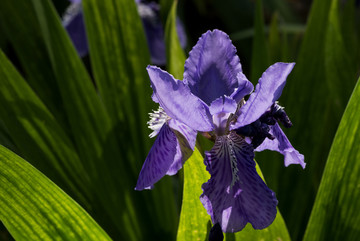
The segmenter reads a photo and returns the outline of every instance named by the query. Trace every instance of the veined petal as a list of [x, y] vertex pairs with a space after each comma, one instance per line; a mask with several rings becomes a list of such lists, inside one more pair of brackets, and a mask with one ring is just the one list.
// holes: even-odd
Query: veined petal
[[249, 99], [244, 106], [240, 109], [240, 113], [235, 124], [230, 129], [236, 129], [243, 126], [247, 125], [255, 121], [260, 118], [263, 113], [274, 103], [276, 102], [281, 95], [283, 89], [285, 85], [287, 77], [293, 68], [296, 63], [276, 63], [271, 66], [264, 72], [257, 85], [254, 93], [250, 95]]
[[177, 134], [176, 132], [178, 132], [184, 137], [186, 142], [184, 145], [193, 150], [194, 150], [196, 140], [197, 132], [189, 127], [183, 123], [174, 119], [170, 119], [168, 122], [169, 127]]
[[177, 151], [173, 163], [166, 174], [168, 175], [172, 175], [176, 174], [178, 170], [180, 170], [185, 162], [192, 154], [195, 147], [197, 132], [193, 130], [184, 124], [180, 122], [173, 119], [170, 119], [168, 122], [169, 127], [172, 129], [175, 134], [177, 138]]
[[73, 3], [67, 8], [63, 17], [63, 19], [62, 23], [69, 35], [80, 57], [81, 57], [85, 56], [88, 52], [88, 45], [86, 36], [85, 27], [83, 16], [81, 1], [72, 1]]
[[304, 170], [306, 164], [304, 161], [304, 155], [301, 154], [293, 147], [288, 139], [280, 127], [278, 123], [274, 124], [276, 125], [270, 127], [270, 134], [271, 134], [276, 138], [273, 140], [269, 140], [271, 139], [266, 138], [262, 144], [255, 149], [255, 151], [259, 152], [267, 149], [268, 150], [276, 151], [284, 155], [284, 159], [285, 165], [286, 167], [290, 165], [291, 164], [300, 164]]
[[242, 72], [240, 61], [236, 54], [236, 50], [227, 34], [218, 30], [208, 31], [204, 34], [200, 38], [189, 54], [189, 58], [185, 61], [184, 82], [189, 85], [192, 93], [200, 98], [208, 105], [217, 98], [224, 95], [230, 96], [239, 85], [237, 77], [237, 73]]
[[151, 86], [158, 102], [168, 115], [172, 118], [182, 122], [194, 130], [201, 131], [211, 131], [213, 128], [209, 115], [210, 116], [207, 106], [197, 97], [192, 94], [188, 86], [181, 81], [177, 80], [171, 75], [165, 71], [153, 66], [148, 66], [147, 70], [149, 74], [151, 82]]
[[[177, 151], [177, 146], [178, 144], [175, 133], [173, 132], [167, 124], [164, 124], [161, 129], [146, 159], [144, 163], [138, 179], [137, 184], [135, 190], [151, 189], [156, 182], [158, 181], [167, 173], [174, 162]], [[179, 158], [179, 155], [176, 157]]]
[[218, 137], [211, 151], [206, 153], [205, 161], [204, 161], [211, 176], [210, 180], [202, 185], [203, 193], [199, 198], [211, 216], [213, 223], [219, 223], [224, 232], [236, 232], [242, 230], [249, 221], [255, 229], [261, 229], [265, 228], [271, 224], [275, 218], [277, 201], [275, 195], [266, 185], [257, 173], [255, 166], [253, 149], [251, 145], [247, 144], [245, 140], [233, 132], [226, 136], [222, 136]]

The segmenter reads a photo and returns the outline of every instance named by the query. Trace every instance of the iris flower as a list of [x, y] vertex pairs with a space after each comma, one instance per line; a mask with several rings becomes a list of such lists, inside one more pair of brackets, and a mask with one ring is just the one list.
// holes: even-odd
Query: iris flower
[[[216, 30], [204, 33], [191, 51], [185, 65], [183, 81], [177, 80], [173, 76], [157, 67], [151, 66], [147, 68], [153, 91], [152, 99], [161, 106], [159, 110], [150, 115], [149, 127], [154, 131], [150, 136], [158, 135], [141, 170], [135, 190], [149, 189], [165, 175], [173, 175], [179, 170], [194, 149], [196, 136], [199, 132], [215, 142], [211, 150], [205, 153], [204, 163], [212, 178], [202, 185], [203, 193], [199, 198], [211, 217], [213, 224], [220, 225], [223, 232], [236, 232], [242, 230], [247, 223], [251, 223], [254, 229], [263, 229], [270, 225], [276, 217], [276, 207], [278, 202], [273, 191], [269, 189], [256, 171], [254, 157], [254, 151], [261, 151], [267, 149], [277, 151], [285, 156], [285, 166], [292, 164], [299, 164], [305, 169], [304, 156], [295, 150], [279, 126], [278, 122], [283, 123], [285, 127], [290, 127], [291, 123], [284, 110], [277, 103], [285, 84], [287, 77], [293, 68], [295, 63], [275, 63], [264, 72], [255, 89], [243, 73], [239, 58], [236, 54], [236, 49], [226, 33]], [[244, 98], [250, 94], [246, 102]]]
[[[159, 5], [154, 2], [148, 2], [136, 0], [139, 14], [142, 20], [142, 22], [146, 35], [148, 45], [151, 57], [151, 63], [158, 65], [166, 65], [166, 56], [165, 47], [163, 26], [160, 20]], [[65, 12], [62, 23], [66, 29], [80, 57], [84, 57], [88, 52], [88, 46], [85, 29], [81, 0], [69, 0], [71, 3]], [[182, 22], [177, 18], [177, 31], [181, 45], [184, 49], [187, 41], [185, 31]]]

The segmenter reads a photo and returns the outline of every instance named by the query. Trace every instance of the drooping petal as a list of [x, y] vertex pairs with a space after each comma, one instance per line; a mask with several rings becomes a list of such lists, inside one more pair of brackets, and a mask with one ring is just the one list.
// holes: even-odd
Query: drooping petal
[[304, 170], [306, 164], [304, 161], [304, 155], [301, 154], [293, 147], [288, 139], [280, 127], [277, 123], [275, 125], [270, 127], [270, 134], [272, 134], [275, 138], [276, 139], [272, 140], [266, 138], [262, 144], [255, 149], [255, 151], [259, 152], [265, 150], [269, 150], [276, 151], [284, 155], [284, 158], [285, 166], [289, 166], [291, 164], [300, 164]]
[[80, 57], [84, 57], [88, 52], [88, 45], [86, 36], [85, 27], [82, 10], [81, 1], [73, 1], [73, 3], [67, 8], [63, 17], [63, 19], [62, 23], [65, 28], [67, 31]]
[[277, 101], [281, 94], [286, 82], [286, 79], [296, 63], [276, 63], [271, 66], [264, 72], [257, 85], [254, 93], [250, 95], [249, 99], [244, 106], [240, 109], [240, 113], [238, 118], [235, 124], [230, 129], [236, 129], [243, 126], [247, 125], [255, 121], [260, 118], [271, 105]]
[[173, 164], [170, 167], [167, 173], [165, 174], [169, 175], [173, 175], [176, 174], [178, 170], [180, 170], [185, 162], [192, 154], [195, 147], [197, 132], [193, 130], [184, 124], [180, 122], [173, 119], [171, 119], [167, 122], [169, 126], [175, 134], [177, 138], [178, 143], [177, 144], [177, 152], [175, 156]]
[[204, 161], [211, 176], [210, 180], [202, 185], [203, 193], [200, 199], [212, 219], [213, 223], [219, 223], [224, 232], [236, 232], [242, 230], [248, 222], [251, 223], [254, 229], [261, 229], [265, 228], [271, 224], [275, 218], [277, 201], [275, 195], [266, 185], [257, 173], [255, 168], [254, 155], [252, 146], [246, 143], [244, 139], [232, 132], [227, 136], [222, 136], [218, 137], [211, 151], [206, 153], [205, 161]]
[[169, 170], [173, 163], [177, 152], [177, 144], [178, 144], [175, 133], [173, 132], [167, 124], [164, 124], [159, 133], [144, 163], [138, 179], [137, 184], [135, 190], [151, 189], [155, 183], [161, 179]]
[[185, 61], [184, 82], [189, 85], [191, 91], [208, 105], [217, 98], [224, 95], [230, 96], [239, 85], [237, 77], [238, 73], [242, 71], [239, 58], [236, 54], [236, 50], [227, 34], [218, 30], [208, 31], [204, 34], [201, 37], [189, 54], [189, 58]]
[[201, 131], [211, 131], [213, 127], [209, 116], [208, 107], [197, 97], [193, 95], [187, 85], [185, 85], [182, 81], [176, 80], [173, 76], [157, 67], [149, 66], [147, 68], [150, 78], [153, 91], [156, 98], [160, 105], [171, 118], [181, 121], [194, 130]]

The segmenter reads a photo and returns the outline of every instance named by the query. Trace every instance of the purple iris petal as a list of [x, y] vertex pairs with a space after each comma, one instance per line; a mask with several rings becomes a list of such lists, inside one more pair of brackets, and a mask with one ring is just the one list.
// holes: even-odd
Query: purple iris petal
[[170, 125], [169, 126], [176, 135], [178, 141], [177, 150], [173, 163], [166, 174], [168, 175], [172, 175], [176, 174], [178, 170], [180, 170], [185, 162], [191, 155], [195, 147], [197, 132], [193, 130], [184, 124], [180, 122], [173, 119], [170, 119], [168, 123]]
[[168, 115], [172, 118], [182, 122], [194, 130], [201, 131], [211, 131], [213, 128], [211, 121], [209, 118], [208, 107], [198, 98], [191, 93], [189, 88], [181, 81], [177, 80], [171, 75], [165, 71], [153, 66], [148, 66], [147, 69], [151, 82], [151, 86], [158, 102]]
[[304, 169], [306, 165], [304, 161], [304, 155], [301, 154], [293, 147], [288, 139], [278, 124], [276, 123], [275, 125], [270, 127], [270, 134], [272, 134], [275, 138], [276, 139], [272, 140], [266, 138], [262, 144], [255, 149], [255, 151], [259, 152], [267, 149], [268, 150], [276, 151], [284, 155], [285, 166], [289, 166], [291, 164], [300, 164]]
[[235, 124], [230, 129], [236, 129], [240, 127], [245, 126], [255, 121], [260, 118], [263, 113], [280, 97], [283, 89], [285, 85], [287, 77], [293, 68], [296, 63], [276, 63], [271, 66], [264, 72], [257, 85], [254, 93], [250, 95], [249, 99], [246, 103], [240, 110], [240, 114]]
[[241, 99], [252, 92], [254, 88], [253, 84], [249, 81], [248, 80], [245, 75], [241, 72], [239, 74], [238, 72], [237, 78], [239, 82], [239, 87], [235, 90], [231, 96], [237, 103], [241, 101]]
[[71, 1], [73, 2], [67, 9], [64, 15], [63, 20], [63, 25], [67, 31], [80, 57], [84, 57], [88, 52], [88, 45], [86, 35], [84, 22], [83, 18], [83, 14], [82, 10], [81, 1]]
[[198, 41], [189, 54], [189, 58], [185, 61], [184, 82], [189, 85], [191, 91], [208, 105], [214, 100], [221, 96], [225, 95], [230, 96], [239, 85], [237, 77], [238, 73], [242, 71], [240, 61], [236, 53], [236, 49], [233, 45], [228, 35], [223, 32], [218, 30], [207, 31]]
[[[144, 163], [138, 179], [137, 184], [135, 190], [151, 189], [155, 183], [161, 179], [167, 173], [174, 162], [178, 160], [174, 158], [177, 153], [177, 146], [178, 144], [175, 133], [173, 132], [167, 124], [164, 124], [161, 129], [146, 159]], [[177, 154], [177, 159], [182, 157]]]
[[225, 134], [227, 125], [228, 119], [231, 113], [235, 113], [237, 108], [237, 104], [236, 101], [231, 98], [226, 96], [223, 96], [218, 98], [212, 102], [209, 108], [210, 113], [212, 116], [213, 123], [215, 127], [215, 131], [217, 135], [221, 135]]
[[244, 139], [232, 132], [227, 136], [219, 136], [216, 141], [211, 151], [207, 153], [204, 161], [211, 176], [210, 180], [202, 185], [203, 193], [200, 199], [212, 219], [213, 223], [219, 223], [224, 232], [236, 232], [242, 230], [249, 221], [255, 229], [262, 229], [270, 225], [275, 218], [277, 210], [276, 211], [277, 200], [274, 193], [266, 185], [257, 173], [254, 160], [254, 154], [252, 146], [246, 143]]

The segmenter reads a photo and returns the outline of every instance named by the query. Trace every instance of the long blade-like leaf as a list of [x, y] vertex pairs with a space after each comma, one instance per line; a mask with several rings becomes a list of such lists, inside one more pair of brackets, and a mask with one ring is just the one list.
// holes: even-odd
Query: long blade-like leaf
[[149, 52], [144, 32], [135, 2], [134, 0], [110, 1], [83, 0], [83, 3], [87, 33], [89, 42], [90, 55], [94, 77], [105, 104], [113, 121], [119, 125], [127, 125], [126, 129], [129, 133], [128, 139], [133, 143], [137, 143], [137, 145], [131, 146], [137, 158], [132, 164], [136, 173], [138, 172], [144, 156], [144, 150], [150, 148], [149, 141], [143, 141], [148, 139], [148, 132], [146, 124], [148, 118], [147, 114], [151, 109], [152, 105], [150, 99], [151, 91], [146, 70], [146, 66], [150, 63]]
[[[142, 164], [150, 147], [151, 140], [148, 136], [149, 131], [146, 124], [152, 106], [150, 82], [146, 71], [146, 67], [150, 61], [145, 35], [135, 2], [134, 0], [112, 1], [83, 0], [83, 5], [86, 28], [90, 50], [90, 58], [95, 81], [104, 104], [115, 128], [114, 132], [119, 140], [119, 145], [122, 149], [121, 161], [126, 165], [126, 172], [121, 176], [129, 181], [128, 185], [119, 182], [134, 198], [129, 200], [130, 204], [135, 206], [134, 211], [131, 216], [137, 215], [137, 221], [127, 222], [123, 224], [130, 233], [131, 239], [137, 240], [159, 236], [161, 234], [165, 240], [168, 234], [173, 236], [177, 221], [174, 197], [167, 193], [171, 188], [171, 182], [160, 182], [152, 192], [135, 192], [133, 189], [136, 183], [136, 178], [141, 169]], [[164, 213], [164, 208], [168, 210]]]
[[[294, 147], [305, 156], [305, 160], [308, 164], [304, 171], [298, 166], [290, 166], [285, 169], [283, 162], [283, 157], [277, 154], [270, 154], [265, 159], [263, 155], [257, 157], [265, 176], [276, 174], [277, 178], [269, 179], [269, 183], [278, 193], [279, 205], [291, 235], [294, 240], [302, 239], [321, 178], [322, 173], [331, 144], [346, 103], [350, 95], [356, 79], [355, 75], [358, 68], [357, 62], [348, 60], [353, 57], [353, 53], [344, 52], [344, 40], [341, 33], [344, 29], [339, 22], [336, 11], [331, 5], [331, 1], [315, 0], [312, 5], [303, 42], [293, 72], [288, 79], [282, 96], [279, 100], [286, 110], [294, 125], [290, 130], [285, 130]], [[355, 34], [355, 29], [347, 28], [347, 32], [351, 30], [351, 34]], [[337, 5], [340, 1], [334, 1]], [[269, 158], [275, 160], [270, 162]]]
[[325, 240], [357, 240], [359, 236], [360, 210], [360, 178], [360, 150], [359, 146], [360, 140], [360, 119], [359, 115], [360, 107], [360, 78], [351, 97], [341, 121], [332, 145], [321, 182], [319, 189], [306, 231], [304, 239], [306, 241], [314, 240], [318, 241]]
[[182, 206], [179, 225], [178, 229], [177, 240], [181, 241], [204, 240], [206, 239], [208, 231], [208, 224], [211, 224], [210, 217], [207, 213], [201, 202], [199, 198], [202, 193], [201, 185], [207, 181], [210, 177], [209, 173], [205, 169], [203, 162], [203, 158], [199, 151], [195, 149], [194, 153], [187, 161], [184, 166], [184, 184], [183, 193]]
[[255, 24], [255, 33], [253, 41], [252, 53], [251, 66], [251, 75], [250, 75], [252, 83], [256, 83], [259, 78], [260, 78], [262, 73], [268, 66], [269, 61], [268, 54], [267, 46], [264, 29], [264, 24], [262, 4], [262, 0], [258, 0], [256, 1]]
[[44, 1], [32, 0], [39, 21], [43, 36], [60, 91], [75, 143], [80, 157], [91, 179], [91, 187], [97, 199], [93, 204], [92, 215], [100, 222], [112, 237], [136, 239], [137, 235], [141, 235], [138, 226], [137, 218], [134, 214], [133, 200], [129, 197], [133, 191], [132, 177], [128, 167], [130, 163], [125, 161], [119, 161], [125, 159], [121, 152], [127, 152], [124, 146], [118, 144], [117, 139], [118, 132], [105, 107], [89, 75], [79, 57], [59, 19], [53, 6], [50, 1]]
[[0, 13], [1, 23], [8, 38], [12, 45], [21, 65], [21, 69], [23, 69], [25, 78], [35, 92], [56, 118], [58, 121], [61, 120], [67, 128], [65, 120], [64, 113], [62, 113], [62, 101], [50, 61], [46, 50], [46, 46], [41, 34], [40, 26], [35, 14], [35, 10], [31, 1], [13, 0], [15, 1], [5, 1], [1, 3]]
[[45, 176], [24, 160], [7, 149], [0, 145], [0, 219], [5, 225], [14, 238], [19, 241], [26, 240], [111, 240], [109, 237], [87, 213], [73, 200]]
[[[77, 199], [83, 201], [82, 193], [89, 193], [88, 190], [80, 188], [88, 185], [89, 178], [79, 158], [71, 141], [62, 130], [55, 119], [25, 81], [7, 59], [4, 54], [0, 50], [0, 110], [1, 118], [9, 133], [21, 153], [27, 158], [39, 169], [45, 172], [50, 177], [72, 193], [77, 194]], [[87, 194], [87, 199], [92, 194]]]
[[177, 18], [176, 12], [177, 6], [177, 0], [174, 0], [171, 8], [166, 22], [165, 35], [166, 47], [167, 45], [166, 51], [167, 61], [168, 65], [167, 66], [170, 73], [174, 75], [174, 77], [178, 79], [182, 79], [182, 76], [184, 71], [185, 55], [180, 43], [179, 38], [177, 34], [176, 24]]

